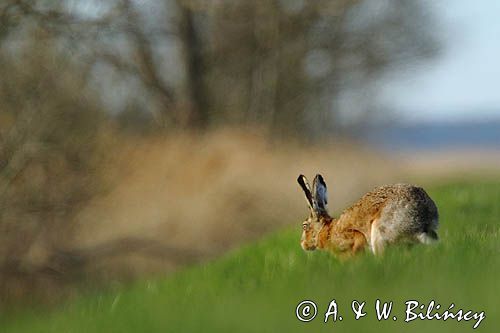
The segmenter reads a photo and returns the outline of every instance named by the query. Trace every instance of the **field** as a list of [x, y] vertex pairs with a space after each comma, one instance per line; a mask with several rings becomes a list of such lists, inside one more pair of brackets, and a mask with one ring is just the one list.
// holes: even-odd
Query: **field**
[[[26, 309], [0, 314], [0, 332], [7, 332], [281, 332], [383, 331], [388, 332], [449, 332], [472, 331], [476, 320], [467, 321], [417, 320], [405, 323], [405, 300], [416, 300], [426, 305], [433, 299], [442, 306], [440, 312], [447, 310], [451, 303], [455, 303], [454, 311], [462, 309], [486, 314], [476, 331], [495, 333], [500, 325], [500, 182], [457, 182], [430, 187], [428, 191], [440, 209], [441, 223], [439, 231], [441, 242], [433, 247], [390, 248], [383, 258], [376, 258], [368, 253], [349, 261], [340, 262], [324, 253], [304, 253], [299, 246], [300, 223], [268, 236], [254, 244], [248, 244], [214, 261], [186, 268], [165, 278], [137, 282], [133, 285], [100, 293], [86, 295], [75, 302], [61, 305], [55, 309]], [[318, 307], [318, 316], [309, 323], [300, 322], [295, 315], [296, 304], [306, 299], [315, 301]], [[377, 321], [374, 304], [376, 299], [395, 302], [391, 317], [386, 321]], [[323, 323], [324, 315], [329, 303], [335, 298], [342, 321]], [[365, 301], [366, 316], [356, 321], [350, 305], [353, 300]]]

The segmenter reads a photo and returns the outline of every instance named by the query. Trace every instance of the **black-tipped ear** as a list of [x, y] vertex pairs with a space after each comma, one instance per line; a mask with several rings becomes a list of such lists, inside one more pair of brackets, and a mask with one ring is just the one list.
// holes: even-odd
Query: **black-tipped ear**
[[297, 181], [301, 187], [304, 192], [306, 200], [310, 210], [311, 210], [311, 213], [314, 213], [314, 208], [312, 192], [307, 179], [304, 175], [301, 174], [297, 179]]
[[316, 212], [318, 216], [324, 215], [328, 215], [327, 208], [328, 199], [327, 198], [327, 187], [325, 182], [323, 178], [320, 174], [317, 174], [314, 179], [313, 184], [313, 207]]

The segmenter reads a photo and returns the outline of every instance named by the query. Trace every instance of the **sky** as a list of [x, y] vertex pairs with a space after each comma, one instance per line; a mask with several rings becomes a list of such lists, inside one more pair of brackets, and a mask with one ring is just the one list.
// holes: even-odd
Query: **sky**
[[418, 121], [446, 121], [500, 119], [500, 0], [482, 0], [478, 1], [462, 0], [439, 0], [433, 4], [438, 27], [438, 34], [442, 43], [442, 49], [440, 55], [433, 59], [387, 76], [382, 88], [381, 99], [383, 105], [395, 110], [403, 120]]

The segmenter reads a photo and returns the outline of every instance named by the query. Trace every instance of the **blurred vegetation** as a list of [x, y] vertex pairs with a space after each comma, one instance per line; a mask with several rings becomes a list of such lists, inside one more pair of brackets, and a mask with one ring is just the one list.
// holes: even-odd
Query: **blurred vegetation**
[[[484, 332], [496, 332], [500, 319], [496, 292], [500, 271], [499, 250], [500, 182], [483, 182], [469, 183], [459, 182], [432, 188], [429, 192], [441, 210], [440, 243], [434, 246], [416, 246], [412, 248], [389, 248], [382, 260], [367, 254], [346, 262], [339, 262], [326, 253], [305, 253], [299, 246], [300, 222], [292, 229], [277, 233], [259, 242], [235, 251], [216, 261], [181, 271], [168, 278], [145, 281], [129, 287], [101, 294], [90, 295], [69, 306], [65, 306], [49, 314], [43, 309], [30, 312], [10, 313], [0, 317], [0, 325], [8, 332], [52, 332], [56, 331], [87, 332], [134, 332], [138, 331], [159, 332], [169, 331], [188, 332], [198, 331], [211, 332], [274, 332], [284, 330], [290, 332], [310, 331], [331, 332], [333, 328], [345, 331], [390, 332], [470, 332], [475, 321], [435, 320], [404, 322], [404, 301], [415, 300], [427, 305], [432, 299], [441, 306], [440, 314], [453, 302], [456, 310], [461, 309], [486, 313], [478, 329]], [[314, 300], [318, 305], [318, 315], [312, 323], [300, 323], [295, 316], [295, 306], [304, 299]], [[399, 320], [376, 321], [374, 304], [376, 299], [395, 302], [393, 312]], [[324, 323], [324, 313], [331, 299], [336, 299], [343, 321]], [[366, 301], [366, 316], [356, 321], [350, 308], [351, 300]]]
[[[438, 43], [433, 33], [434, 22], [427, 3], [403, 0], [365, 1], [357, 0], [315, 1], [293, 0], [245, 1], [152, 0], [148, 1], [117, 0], [104, 2], [5, 0], [0, 7], [1, 18], [0, 41], [3, 52], [47, 38], [55, 39], [56, 43], [39, 48], [40, 53], [51, 45], [80, 65], [80, 77], [86, 79], [88, 85], [98, 87], [105, 106], [115, 114], [128, 129], [133, 120], [142, 133], [146, 124], [152, 124], [161, 129], [204, 129], [225, 124], [254, 125], [267, 129], [274, 135], [294, 135], [305, 138], [322, 136], [341, 127], [343, 115], [356, 123], [374, 116], [374, 85], [385, 71], [436, 54]], [[42, 37], [34, 32], [34, 28], [43, 30], [48, 36]], [[346, 115], [348, 108], [352, 114]]]
[[[0, 53], [0, 70], [2, 77], [0, 85], [0, 291], [11, 288], [8, 276], [17, 281], [37, 272], [40, 253], [39, 245], [45, 248], [60, 248], [67, 245], [71, 231], [68, 221], [93, 197], [105, 190], [106, 182], [102, 174], [102, 169], [107, 160], [105, 154], [110, 142], [105, 113], [97, 95], [88, 89], [79, 69], [66, 57], [55, 52], [51, 45], [51, 40], [34, 41], [15, 54]], [[36, 30], [35, 36], [43, 38], [46, 34]]]
[[[357, 122], [364, 121], [375, 114], [369, 105], [373, 100], [372, 90], [378, 79], [386, 70], [435, 55], [438, 44], [433, 34], [433, 20], [424, 3], [406, 0], [365, 1], [349, 0], [328, 1], [322, 0], [223, 1], [171, 0], [134, 1], [130, 0], [95, 1], [3, 0], [0, 4], [0, 195], [0, 301], [3, 289], [16, 294], [12, 285], [43, 272], [44, 276], [63, 276], [68, 262], [79, 264], [81, 256], [60, 250], [71, 246], [72, 223], [79, 212], [94, 198], [105, 191], [110, 180], [108, 165], [117, 151], [130, 142], [131, 137], [170, 134], [182, 131], [203, 132], [228, 125], [258, 127], [269, 136], [287, 137], [292, 136], [304, 140], [340, 132], [346, 114], [341, 97], [351, 94], [353, 100], [362, 101], [353, 119]], [[29, 287], [49, 290], [42, 284], [29, 280]]]

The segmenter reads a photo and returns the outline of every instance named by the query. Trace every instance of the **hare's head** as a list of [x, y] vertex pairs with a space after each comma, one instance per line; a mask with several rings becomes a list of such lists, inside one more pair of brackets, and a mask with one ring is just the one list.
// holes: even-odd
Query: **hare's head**
[[327, 202], [327, 188], [323, 178], [320, 174], [317, 174], [315, 178], [314, 178], [312, 190], [307, 179], [304, 175], [300, 175], [297, 180], [304, 192], [309, 209], [309, 216], [302, 224], [302, 228], [303, 230], [301, 240], [301, 247], [305, 250], [311, 251], [316, 249], [317, 245], [318, 234], [325, 223], [331, 221], [331, 218], [328, 213], [326, 208]]

